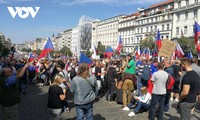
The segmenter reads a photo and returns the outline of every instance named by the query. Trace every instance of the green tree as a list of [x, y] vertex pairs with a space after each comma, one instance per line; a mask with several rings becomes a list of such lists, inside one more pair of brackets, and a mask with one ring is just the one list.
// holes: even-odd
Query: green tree
[[97, 47], [98, 55], [103, 55], [105, 51], [105, 46], [103, 45], [102, 44], [99, 40]]
[[27, 48], [24, 48], [20, 51], [25, 52], [27, 52], [28, 53], [32, 51], [30, 48], [26, 49]]
[[38, 55], [40, 55], [41, 51], [42, 50], [38, 49], [33, 51], [34, 52]]
[[197, 54], [195, 47], [194, 40], [193, 36], [192, 38], [180, 37], [182, 38], [178, 38], [177, 41], [180, 45], [184, 53], [185, 52], [189, 52], [191, 50], [193, 54], [197, 55], [195, 54]]
[[86, 53], [87, 56], [91, 56], [92, 54], [93, 53], [88, 50], [90, 49], [87, 49], [85, 53]]
[[72, 56], [72, 52], [71, 52], [70, 48], [69, 48], [66, 46], [65, 46], [60, 50], [60, 54], [61, 53], [64, 55], [72, 57], [70, 56]]
[[149, 47], [150, 49], [154, 49], [156, 47], [155, 40], [154, 41], [153, 37], [146, 37], [146, 39], [141, 40], [140, 43], [140, 47], [143, 48]]

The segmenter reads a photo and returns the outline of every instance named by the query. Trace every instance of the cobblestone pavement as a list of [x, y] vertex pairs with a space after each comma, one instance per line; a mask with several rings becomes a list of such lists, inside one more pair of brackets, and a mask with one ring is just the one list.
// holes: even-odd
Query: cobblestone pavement
[[[27, 94], [25, 95], [21, 94], [21, 102], [19, 105], [19, 120], [49, 120], [49, 114], [47, 108], [47, 96], [48, 86], [42, 87], [41, 87], [37, 85], [29, 85], [27, 89]], [[105, 103], [105, 98], [101, 98], [99, 101], [94, 103], [94, 119], [97, 120], [134, 120], [132, 119], [139, 120], [147, 120], [148, 116], [148, 112], [146, 112], [138, 114], [134, 117], [129, 117], [127, 116], [130, 111], [129, 112], [125, 111], [122, 111], [122, 105], [120, 105], [115, 102], [110, 103], [106, 102]], [[72, 102], [70, 102], [70, 106], [72, 107], [69, 114], [66, 112], [62, 114], [62, 119], [65, 120], [74, 120], [76, 119], [75, 108]], [[165, 120], [180, 120], [180, 115], [176, 112], [175, 108], [171, 107], [169, 113], [170, 114], [165, 114], [164, 119]], [[192, 120], [200, 120], [200, 113], [195, 112], [194, 116]], [[2, 120], [2, 113], [0, 110], [0, 120]]]

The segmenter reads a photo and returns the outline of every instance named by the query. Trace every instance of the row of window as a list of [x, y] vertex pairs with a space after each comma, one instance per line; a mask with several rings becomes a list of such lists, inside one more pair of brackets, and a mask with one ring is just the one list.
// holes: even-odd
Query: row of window
[[[178, 5], [179, 9], [181, 7], [187, 6], [193, 3], [192, 2], [192, 0], [185, 0], [185, 1], [180, 1], [179, 0]], [[196, 4], [197, 2], [198, 4], [198, 0], [194, 0], [193, 2]], [[186, 3], [184, 4], [183, 2], [184, 2]]]
[[[118, 28], [118, 24], [112, 24], [110, 25], [106, 25], [99, 27], [97, 27], [97, 30], [102, 30], [107, 29]], [[95, 28], [92, 29], [95, 30]]]
[[115, 21], [119, 19], [121, 17], [118, 17], [110, 19], [100, 22], [98, 25], [105, 24], [106, 23]]
[[180, 28], [178, 26], [176, 29], [176, 35], [179, 35], [181, 33], [181, 35], [187, 34], [188, 32], [188, 27], [186, 26], [185, 25], [183, 31], [182, 28], [180, 32]]
[[117, 36], [118, 32], [116, 32], [112, 33], [102, 34], [97, 35], [97, 37], [99, 37], [108, 38]]
[[[184, 16], [181, 16], [181, 14], [179, 13], [177, 14], [177, 21], [180, 21], [181, 20], [181, 18], [183, 19], [188, 19], [189, 18], [189, 14], [188, 11], [186, 11]], [[196, 9], [193, 11], [193, 16], [191, 16], [191, 18], [197, 18], [197, 10]], [[180, 16], [181, 16], [181, 17]]]

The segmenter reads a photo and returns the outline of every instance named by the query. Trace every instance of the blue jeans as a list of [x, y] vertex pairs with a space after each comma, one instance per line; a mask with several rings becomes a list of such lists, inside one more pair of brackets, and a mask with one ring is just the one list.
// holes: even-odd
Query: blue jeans
[[134, 113], [138, 113], [140, 110], [141, 109], [145, 111], [147, 111], [148, 110], [150, 106], [148, 104], [140, 102], [141, 101], [137, 101], [137, 105], [135, 109], [133, 111]]
[[165, 97], [166, 95], [165, 94], [163, 95], [152, 94], [152, 97], [150, 105], [149, 116], [149, 120], [155, 120], [155, 116], [157, 109], [156, 111], [156, 107], [157, 103], [159, 103], [158, 114], [157, 118], [158, 120], [162, 120], [163, 119], [164, 107]]
[[86, 120], [93, 120], [93, 103], [92, 102], [84, 105], [76, 105], [76, 108], [77, 120], [84, 120], [84, 116], [86, 116]]
[[141, 76], [137, 75], [137, 86], [138, 96], [142, 95], [141, 94], [141, 91], [140, 90], [143, 85], [142, 86]]
[[108, 89], [106, 97], [107, 102], [109, 99], [109, 95], [110, 97], [110, 101], [113, 101], [114, 99], [113, 95], [114, 96], [115, 83], [113, 82], [114, 83], [109, 83], [108, 85]]
[[164, 105], [165, 105], [164, 111], [167, 112], [169, 111], [169, 105], [170, 95], [170, 91], [167, 91], [167, 93], [165, 99]]

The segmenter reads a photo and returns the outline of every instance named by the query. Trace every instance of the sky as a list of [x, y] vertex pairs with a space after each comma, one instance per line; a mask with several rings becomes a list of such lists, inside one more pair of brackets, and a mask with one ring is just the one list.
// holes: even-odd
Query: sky
[[[43, 38], [50, 37], [54, 34], [55, 36], [60, 32], [77, 26], [80, 18], [83, 15], [96, 19], [103, 20], [111, 17], [116, 16], [123, 14], [128, 15], [137, 12], [137, 9], [142, 7], [147, 8], [152, 5], [167, 0], [0, 0], [0, 33], [4, 34], [6, 38], [10, 38], [13, 43], [23, 43], [26, 41], [33, 41], [37, 38]], [[40, 7], [40, 8], [35, 17], [32, 19], [30, 12], [28, 17], [23, 19], [19, 17], [18, 12], [14, 18], [12, 17], [7, 7], [12, 7], [15, 13], [16, 10], [15, 7], [33, 7], [35, 12], [35, 7]], [[25, 14], [23, 11], [21, 15]]]

